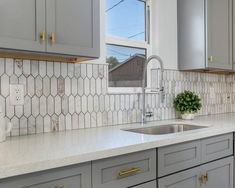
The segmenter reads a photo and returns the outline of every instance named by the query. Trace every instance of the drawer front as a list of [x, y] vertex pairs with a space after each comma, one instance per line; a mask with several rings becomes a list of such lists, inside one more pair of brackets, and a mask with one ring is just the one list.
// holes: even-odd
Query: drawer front
[[152, 181], [150, 182], [146, 183], [136, 186], [130, 188], [157, 188], [157, 184], [156, 181]]
[[37, 185], [30, 186], [28, 187], [27, 185], [27, 188], [85, 188], [84, 185], [82, 187], [82, 175], [80, 174], [75, 176], [74, 176], [61, 179], [45, 183], [44, 183]]
[[200, 141], [193, 141], [195, 142], [186, 143], [160, 148], [158, 150], [158, 177], [160, 177], [179, 171], [195, 166], [200, 164], [201, 158], [201, 154], [200, 156], [201, 150], [201, 146]]
[[92, 164], [92, 181], [96, 188], [113, 188], [128, 187], [145, 182], [156, 179], [156, 149], [152, 150], [149, 150], [137, 153], [130, 154], [102, 160], [96, 161]]
[[20, 176], [15, 178], [11, 178], [5, 179], [0, 181], [0, 188], [91, 188], [91, 164], [89, 163], [90, 164], [71, 166], [73, 167], [67, 167], [65, 168], [52, 170], [43, 172]]
[[198, 188], [202, 187], [206, 188], [206, 186], [200, 186], [200, 184], [198, 180], [199, 177], [201, 172], [201, 167], [196, 167], [191, 169], [177, 173], [171, 175], [158, 179], [158, 188]]
[[233, 154], [233, 134], [231, 133], [229, 134], [223, 135], [209, 138], [207, 139], [203, 139], [202, 142], [202, 163], [204, 163], [218, 159], [229, 156]]

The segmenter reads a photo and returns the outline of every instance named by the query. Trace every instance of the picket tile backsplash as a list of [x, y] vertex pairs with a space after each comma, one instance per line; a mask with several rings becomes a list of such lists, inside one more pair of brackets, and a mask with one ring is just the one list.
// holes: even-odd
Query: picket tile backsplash
[[[89, 64], [85, 63], [77, 64], [54, 62], [42, 62], [25, 60], [21, 61], [1, 58], [0, 61], [0, 104], [5, 110], [6, 120], [13, 122], [13, 129], [10, 136], [14, 136], [56, 131], [79, 129], [130, 123], [139, 122], [141, 110], [141, 94], [107, 94], [108, 82], [108, 66], [103, 64]], [[155, 114], [149, 121], [177, 118], [177, 115], [173, 108], [173, 99], [176, 94], [186, 89], [194, 91], [202, 97], [203, 107], [198, 115], [203, 115], [232, 112], [235, 112], [235, 77], [233, 76], [206, 74], [202, 73], [182, 72], [174, 70], [164, 70], [165, 103], [161, 104], [159, 94], [148, 94], [146, 98], [146, 105], [147, 111], [151, 111]], [[24, 106], [11, 106], [9, 100], [9, 84], [23, 84], [25, 87], [25, 102]], [[152, 70], [152, 86], [157, 87], [159, 70]]]

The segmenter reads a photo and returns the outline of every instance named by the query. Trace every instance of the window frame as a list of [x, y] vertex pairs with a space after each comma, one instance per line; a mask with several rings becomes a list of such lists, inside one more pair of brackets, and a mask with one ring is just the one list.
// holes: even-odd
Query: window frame
[[[114, 45], [128, 47], [138, 48], [142, 48], [146, 50], [146, 57], [150, 56], [152, 53], [152, 44], [151, 30], [152, 26], [151, 21], [152, 20], [151, 17], [152, 7], [151, 0], [143, 0], [146, 4], [145, 14], [146, 24], [146, 40], [144, 41], [130, 39], [118, 37], [108, 36], [107, 36], [105, 32], [105, 46], [108, 45]], [[140, 93], [142, 92], [142, 88], [140, 87], [109, 87], [109, 77], [107, 78], [108, 84], [108, 93], [121, 93], [125, 94], [132, 93]], [[150, 77], [151, 72], [151, 68], [149, 65], [147, 72], [147, 87], [150, 88], [151, 84], [151, 75]], [[106, 14], [104, 14], [104, 18], [106, 24]], [[105, 55], [106, 57], [107, 53], [105, 50]], [[104, 2], [104, 8], [105, 6], [105, 0]], [[109, 76], [108, 73], [107, 76]]]

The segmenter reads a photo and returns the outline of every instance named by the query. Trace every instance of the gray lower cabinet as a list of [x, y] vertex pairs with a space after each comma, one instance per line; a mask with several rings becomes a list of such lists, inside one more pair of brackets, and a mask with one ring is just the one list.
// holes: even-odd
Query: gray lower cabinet
[[158, 177], [166, 176], [167, 175], [190, 168], [212, 161], [233, 155], [233, 133], [228, 133], [230, 134], [221, 135], [200, 140], [184, 143], [177, 144], [175, 145], [158, 148], [157, 152], [158, 164]]
[[200, 165], [201, 161], [201, 141], [199, 140], [197, 141], [196, 141], [185, 143], [159, 148], [157, 154], [158, 152], [158, 177], [160, 177], [179, 171], [195, 166]]
[[45, 17], [45, 0], [1, 0], [0, 3], [0, 48], [9, 49], [21, 50], [45, 52], [46, 48], [45, 43], [40, 42], [40, 33], [46, 32]]
[[19, 177], [0, 180], [0, 188], [91, 188], [91, 165], [89, 162], [88, 164], [78, 165], [73, 166], [60, 169], [51, 170], [27, 175], [19, 176]]
[[92, 182], [95, 188], [125, 188], [130, 187], [150, 181], [155, 180], [157, 175], [156, 174], [156, 151], [155, 149], [149, 150], [122, 156], [95, 161], [92, 164]]
[[136, 186], [130, 188], [157, 188], [157, 184], [156, 181], [152, 181], [150, 182], [146, 183]]
[[178, 0], [178, 54], [179, 70], [213, 70], [215, 69], [220, 70], [233, 70], [232, 59], [232, 0]]
[[158, 180], [158, 188], [197, 188], [201, 187], [208, 188], [233, 188], [233, 157], [230, 157], [223, 159], [213, 162], [194, 168], [165, 177]]

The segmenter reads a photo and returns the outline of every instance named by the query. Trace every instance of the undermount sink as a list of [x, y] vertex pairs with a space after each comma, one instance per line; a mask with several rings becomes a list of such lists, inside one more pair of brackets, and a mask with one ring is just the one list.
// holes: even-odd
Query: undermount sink
[[173, 124], [169, 124], [157, 126], [149, 127], [144, 127], [133, 129], [125, 129], [125, 131], [127, 131], [137, 133], [143, 134], [156, 135], [172, 134], [173, 133], [183, 132], [193, 130], [205, 128], [207, 128], [206, 126], [202, 126], [187, 124], [179, 123], [175, 123]]

